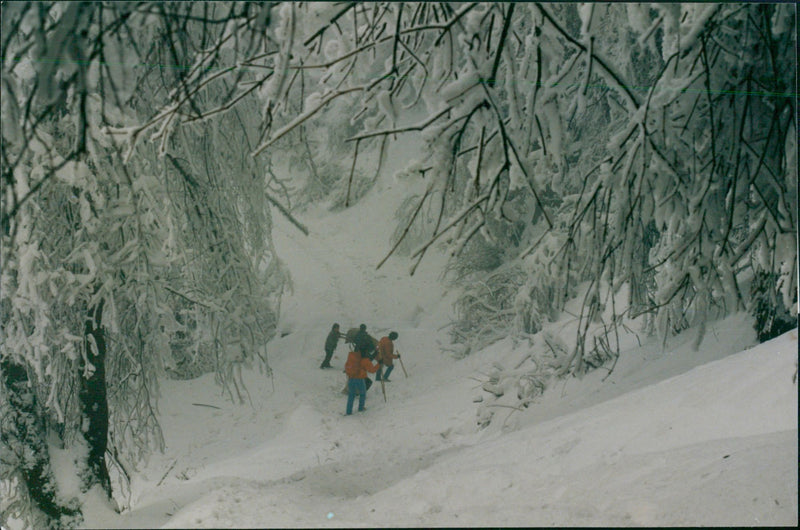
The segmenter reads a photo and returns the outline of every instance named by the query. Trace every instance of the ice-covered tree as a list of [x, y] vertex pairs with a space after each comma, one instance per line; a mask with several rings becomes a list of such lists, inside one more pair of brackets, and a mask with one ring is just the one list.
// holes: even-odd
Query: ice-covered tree
[[[456, 259], [451, 267], [462, 277], [477, 268], [483, 271], [458, 305], [463, 317], [453, 330], [460, 339], [481, 344], [512, 331], [534, 333], [574, 295], [584, 297], [573, 348], [562, 369], [576, 374], [616, 356], [614, 331], [624, 315], [648, 314], [662, 336], [729, 312], [754, 309], [765, 296], [780, 314], [796, 313], [796, 137], [794, 123], [794, 10], [782, 5], [609, 4], [398, 3], [394, 4], [286, 4], [275, 10], [276, 53], [264, 63], [274, 68], [264, 85], [266, 126], [256, 157], [314, 118], [333, 127], [347, 119], [361, 129], [351, 137], [354, 168], [369, 142], [415, 133], [425, 141], [422, 156], [407, 168], [404, 180], [417, 199], [408, 200], [401, 214], [394, 248], [406, 248], [416, 264], [432, 244], [446, 242]], [[317, 91], [297, 90], [306, 71], [317, 72]], [[349, 114], [331, 110], [333, 102], [353, 101], [356, 109]], [[624, 287], [630, 296], [618, 302], [610, 295]], [[759, 326], [775, 321], [766, 314]], [[752, 277], [762, 278], [752, 290]]]
[[[25, 410], [77, 434], [78, 417], [89, 422], [87, 478], [108, 488], [107, 455], [121, 471], [160, 436], [151, 408], [160, 373], [184, 376], [212, 367], [234, 400], [246, 397], [238, 369], [264, 353], [258, 349], [272, 333], [285, 274], [270, 244], [271, 208], [305, 230], [288, 205], [336, 194], [335, 205], [347, 207], [363, 194], [379, 171], [388, 143], [402, 135], [417, 135], [423, 145], [419, 154], [397, 177], [409, 191], [384, 259], [411, 259], [411, 275], [432, 245], [443, 245], [453, 254], [449, 270], [464, 288], [453, 337], [475, 348], [508, 334], [531, 337], [562, 312], [567, 299], [582, 298], [571, 345], [548, 340], [554, 374], [580, 374], [618, 356], [617, 330], [625, 318], [647, 314], [649, 329], [664, 336], [739, 309], [757, 314], [762, 337], [778, 331], [797, 312], [797, 248], [795, 11], [785, 4], [695, 4], [373, 3], [75, 3], [4, 3], [2, 29], [2, 254], [3, 390], [10, 397], [23, 385], [35, 389], [35, 406]], [[3, 479], [28, 480], [24, 472], [45, 461], [3, 460]], [[542, 388], [542, 373], [517, 377], [521, 400]], [[82, 397], [94, 383], [105, 387], [93, 420]]]
[[[204, 32], [223, 27], [207, 9], [195, 20], [189, 4], [179, 5], [92, 3], [20, 3], [3, 5], [2, 280], [2, 467], [0, 477], [15, 495], [3, 495], [2, 513], [24, 518], [36, 526], [79, 524], [80, 513], [74, 502], [61, 500], [49, 469], [46, 432], [55, 431], [67, 445], [86, 448], [81, 463], [84, 489], [97, 484], [111, 497], [113, 489], [123, 497], [129, 473], [143, 455], [163, 444], [155, 412], [159, 376], [187, 377], [213, 370], [234, 400], [243, 401], [248, 393], [241, 378], [241, 366], [255, 362], [269, 370], [263, 347], [275, 328], [277, 301], [285, 277], [270, 243], [271, 220], [269, 182], [262, 166], [248, 157], [247, 141], [259, 125], [249, 117], [244, 97], [234, 112], [238, 120], [208, 118], [182, 128], [179, 137], [162, 146], [139, 145], [134, 153], [122, 153], [111, 130], [136, 123], [182, 82], [183, 72], [173, 75], [151, 65], [178, 67], [190, 54], [183, 47], [203, 45]], [[173, 47], [173, 57], [157, 57], [168, 41]], [[229, 8], [221, 17], [235, 20], [240, 6]]]

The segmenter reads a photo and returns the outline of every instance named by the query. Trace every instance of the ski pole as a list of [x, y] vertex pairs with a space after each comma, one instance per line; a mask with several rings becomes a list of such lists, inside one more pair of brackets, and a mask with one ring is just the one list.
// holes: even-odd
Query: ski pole
[[407, 379], [408, 375], [405, 368], [401, 358], [399, 350], [398, 351], [398, 359], [400, 362], [401, 367]]
[[385, 402], [387, 402], [387, 400], [385, 388], [385, 384], [383, 378], [379, 381], [381, 382], [381, 386], [384, 399]]

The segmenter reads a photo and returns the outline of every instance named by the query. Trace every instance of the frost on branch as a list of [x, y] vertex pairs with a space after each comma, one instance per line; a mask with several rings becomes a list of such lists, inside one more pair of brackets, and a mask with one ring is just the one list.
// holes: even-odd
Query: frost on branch
[[[189, 377], [212, 368], [231, 401], [248, 400], [238, 370], [253, 363], [269, 371], [264, 345], [273, 334], [286, 278], [270, 239], [273, 210], [305, 232], [295, 208], [320, 197], [334, 208], [350, 208], [382, 174], [390, 143], [407, 135], [421, 142], [402, 174], [411, 196], [398, 212], [398, 229], [383, 259], [407, 259], [411, 274], [434, 246], [451, 255], [447, 276], [464, 288], [453, 332], [463, 353], [507, 337], [534, 341], [555, 362], [543, 376], [543, 364], [501, 370], [489, 377], [492, 394], [524, 401], [536, 393], [538, 377], [580, 376], [592, 369], [613, 369], [623, 328], [632, 320], [661, 337], [741, 309], [755, 314], [763, 337], [780, 329], [782, 319], [797, 312], [797, 147], [792, 89], [796, 75], [796, 13], [786, 4], [609, 5], [478, 3], [346, 4], [146, 3], [12, 3], [4, 7], [2, 85], [2, 280], [3, 356], [26, 368], [39, 401], [67, 433], [80, 434], [77, 404], [62, 389], [103, 368], [108, 370], [110, 465], [121, 486], [135, 462], [163, 444], [155, 413], [159, 376]], [[110, 338], [106, 365], [80, 354], [86, 316], [103, 304], [107, 311], [98, 327]], [[571, 315], [563, 346], [538, 339], [563, 314]]]

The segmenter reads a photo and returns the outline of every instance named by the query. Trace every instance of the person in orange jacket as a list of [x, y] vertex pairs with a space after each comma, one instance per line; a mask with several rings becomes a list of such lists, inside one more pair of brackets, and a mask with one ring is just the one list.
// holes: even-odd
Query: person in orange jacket
[[[393, 369], [393, 359], [399, 359], [400, 355], [394, 353], [394, 346], [393, 341], [397, 339], [399, 335], [393, 331], [389, 335], [381, 338], [377, 348], [378, 352], [376, 357], [380, 365], [376, 375], [376, 381], [391, 382], [389, 376]], [[387, 367], [386, 372], [383, 374], [383, 364]]]
[[356, 348], [355, 351], [349, 353], [345, 366], [345, 372], [348, 376], [348, 397], [346, 409], [346, 414], [351, 415], [356, 393], [359, 394], [359, 411], [365, 410], [366, 390], [366, 385], [367, 373], [374, 373], [378, 370], [379, 365], [372, 362], [360, 348]]

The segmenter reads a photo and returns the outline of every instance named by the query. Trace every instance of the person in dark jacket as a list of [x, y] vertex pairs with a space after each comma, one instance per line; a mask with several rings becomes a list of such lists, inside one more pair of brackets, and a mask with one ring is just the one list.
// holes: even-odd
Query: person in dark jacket
[[363, 353], [363, 355], [370, 358], [370, 360], [374, 358], [377, 341], [367, 333], [365, 324], [361, 324], [353, 340], [355, 348]]
[[340, 333], [338, 323], [334, 323], [331, 330], [326, 339], [324, 347], [326, 356], [320, 367], [322, 369], [327, 368], [331, 368], [330, 361], [340, 338], [345, 338], [344, 334]]

